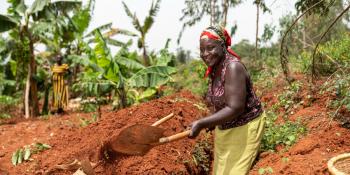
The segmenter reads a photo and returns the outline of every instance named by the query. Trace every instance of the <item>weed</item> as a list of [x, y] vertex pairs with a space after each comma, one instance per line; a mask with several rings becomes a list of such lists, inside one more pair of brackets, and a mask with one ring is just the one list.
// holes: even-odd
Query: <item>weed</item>
[[16, 166], [17, 165], [25, 161], [27, 161], [31, 160], [30, 157], [32, 154], [36, 154], [43, 151], [51, 148], [51, 146], [50, 145], [37, 142], [30, 145], [26, 145], [22, 148], [17, 149], [15, 152], [13, 152], [11, 160], [12, 164]]
[[82, 111], [87, 112], [85, 113], [94, 112], [97, 110], [98, 106], [97, 104], [91, 103], [83, 103], [82, 106]]
[[1, 113], [0, 115], [0, 119], [7, 119], [11, 118], [11, 115], [6, 113]]
[[208, 79], [203, 78], [206, 68], [206, 67], [203, 61], [195, 60], [194, 60], [190, 62], [191, 63], [181, 65], [179, 66], [178, 71], [173, 77], [174, 78], [174, 82], [170, 83], [168, 83], [169, 86], [164, 93], [164, 95], [169, 95], [182, 89], [186, 89], [190, 91], [195, 94], [202, 96], [207, 92], [208, 84]]
[[85, 127], [92, 123], [93, 123], [97, 122], [98, 118], [97, 114], [92, 114], [91, 119], [80, 118], [81, 123], [80, 124], [81, 127]]
[[284, 157], [281, 159], [283, 163], [288, 163], [289, 162], [289, 158], [288, 157]]
[[[192, 161], [197, 168], [198, 170], [198, 174], [210, 174], [210, 166], [213, 160], [213, 146], [211, 142], [209, 141], [210, 135], [208, 132], [205, 136], [205, 139], [204, 139], [199, 142], [197, 142], [192, 152], [191, 151], [192, 157]], [[186, 163], [186, 161], [183, 162]]]
[[14, 107], [18, 104], [19, 100], [20, 99], [15, 98], [10, 96], [0, 95], [0, 111], [1, 111], [0, 115], [0, 119], [8, 119], [12, 117], [9, 113], [11, 113], [11, 109], [16, 108]]
[[258, 175], [268, 174], [272, 174], [274, 172], [272, 168], [271, 167], [268, 167], [264, 168], [259, 168], [258, 173], [260, 174]]
[[291, 85], [284, 88], [285, 91], [279, 95], [278, 96], [278, 101], [279, 101], [274, 108], [276, 109], [282, 107], [288, 112], [288, 110], [296, 104], [302, 100], [298, 97], [298, 92], [299, 92], [302, 85], [302, 84], [296, 81], [297, 82], [293, 82]]
[[267, 114], [267, 118], [265, 130], [264, 135], [262, 139], [261, 149], [266, 151], [267, 150], [275, 150], [277, 145], [290, 146], [294, 144], [297, 140], [298, 137], [302, 134], [306, 133], [306, 126], [305, 126], [299, 121], [296, 122], [288, 121], [282, 124], [275, 124], [275, 120], [277, 119], [277, 115], [270, 111], [268, 111]]
[[[331, 114], [332, 118], [335, 118], [340, 121], [341, 124], [345, 127], [350, 124], [350, 119], [340, 114], [345, 113], [349, 113], [350, 111], [350, 90], [349, 92], [350, 84], [350, 78], [347, 73], [343, 71], [338, 71], [340, 72], [336, 72], [331, 76], [330, 76], [326, 82], [325, 82], [321, 88], [321, 93], [327, 92], [332, 94], [336, 96], [330, 100], [327, 105], [327, 107], [331, 109]], [[330, 78], [334, 76], [332, 79]]]

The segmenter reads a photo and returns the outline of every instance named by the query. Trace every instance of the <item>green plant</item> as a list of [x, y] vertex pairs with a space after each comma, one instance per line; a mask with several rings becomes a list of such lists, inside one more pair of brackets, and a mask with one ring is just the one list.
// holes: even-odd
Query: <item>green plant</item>
[[275, 124], [276, 118], [277, 120], [277, 115], [270, 111], [267, 112], [267, 117], [265, 130], [264, 135], [262, 139], [261, 145], [261, 149], [266, 151], [267, 150], [275, 150], [278, 145], [286, 146], [290, 146], [294, 144], [297, 140], [300, 135], [306, 133], [306, 126], [301, 123], [300, 121], [295, 122], [289, 121], [284, 122], [286, 123], [279, 124]]
[[312, 63], [311, 54], [310, 52], [302, 52], [300, 55], [294, 56], [291, 57], [291, 62], [293, 65], [292, 67], [294, 72], [300, 72], [306, 74], [306, 73], [310, 73], [311, 71], [310, 67]]
[[35, 154], [51, 148], [51, 146], [50, 145], [38, 142], [33, 145], [34, 146], [34, 150], [32, 151], [34, 155]]
[[281, 159], [283, 163], [288, 163], [289, 162], [289, 158], [288, 157], [284, 157]]
[[128, 104], [140, 104], [138, 103], [146, 101], [152, 98], [157, 92], [158, 91], [154, 88], [147, 88], [147, 89], [143, 91], [132, 88], [133, 89], [129, 89], [127, 93], [128, 100]]
[[11, 109], [15, 108], [19, 101], [19, 99], [11, 96], [1, 95], [0, 96], [0, 111], [1, 111], [0, 115], [0, 119], [7, 119], [11, 118]]
[[128, 7], [125, 3], [126, 2], [122, 2], [123, 4], [124, 9], [128, 17], [129, 16], [131, 18], [133, 26], [139, 33], [137, 45], [138, 45], [138, 48], [143, 49], [143, 57], [145, 65], [148, 66], [150, 65], [150, 62], [148, 54], [146, 50], [146, 36], [154, 23], [154, 20], [158, 11], [159, 11], [160, 5], [160, 0], [157, 0], [155, 4], [152, 0], [152, 4], [149, 10], [149, 14], [146, 17], [143, 25], [141, 25], [139, 20], [136, 15], [136, 13], [132, 14], [132, 13]]
[[192, 152], [191, 152], [193, 160], [192, 158], [192, 160], [197, 168], [198, 168], [199, 174], [210, 174], [210, 166], [213, 160], [213, 147], [212, 142], [209, 141], [210, 134], [208, 132], [205, 136], [205, 138], [199, 142], [197, 142]]
[[[73, 15], [77, 9], [81, 10], [82, 1], [60, 1], [52, 2], [48, 0], [36, 0], [28, 7], [24, 1], [8, 1], [10, 6], [9, 6], [7, 15], [0, 15], [0, 32], [4, 32], [9, 31], [8, 39], [8, 43], [12, 43], [6, 45], [7, 54], [9, 55], [11, 67], [13, 74], [16, 78], [11, 79], [16, 81], [16, 90], [21, 87], [17, 83], [22, 83], [25, 73], [27, 76], [25, 83], [26, 87], [22, 88], [24, 96], [24, 105], [25, 117], [29, 119], [29, 115], [36, 116], [39, 114], [38, 91], [38, 75], [37, 71], [43, 66], [37, 66], [38, 62], [40, 65], [40, 58], [39, 54], [34, 54], [35, 46], [38, 43], [45, 44], [47, 51], [53, 54], [59, 53], [61, 48], [62, 48], [76, 37], [75, 33], [77, 25], [73, 24], [73, 21], [79, 21], [78, 25], [87, 20], [73, 20]], [[17, 67], [23, 67], [24, 70], [17, 69]], [[85, 29], [89, 26], [86, 23]]]
[[193, 60], [185, 64], [178, 66], [178, 72], [175, 74], [173, 76], [174, 81], [167, 84], [169, 85], [167, 91], [163, 95], [167, 95], [180, 90], [185, 89], [190, 91], [195, 94], [202, 96], [204, 96], [207, 91], [208, 85], [208, 78], [204, 78], [204, 74], [206, 70], [206, 67], [203, 61], [197, 60]]
[[281, 107], [283, 107], [286, 112], [289, 112], [289, 109], [295, 105], [297, 105], [301, 100], [298, 93], [299, 93], [302, 86], [301, 82], [295, 81], [290, 86], [286, 86], [281, 94], [278, 95], [278, 103], [274, 104], [273, 109], [276, 110]]
[[264, 168], [259, 168], [258, 173], [260, 174], [258, 175], [268, 174], [272, 174], [274, 172], [272, 168], [271, 167], [268, 167]]
[[0, 109], [5, 108], [3, 109], [16, 105], [18, 102], [20, 100], [11, 96], [4, 95], [0, 95], [0, 103], [1, 105]]
[[0, 115], [0, 119], [10, 119], [12, 116], [9, 114], [5, 113], [1, 113]]
[[[153, 90], [172, 80], [170, 75], [176, 72], [175, 68], [167, 65], [171, 62], [172, 55], [168, 53], [166, 49], [163, 49], [155, 59], [153, 66], [146, 67], [139, 63], [138, 56], [134, 52], [130, 53], [126, 46], [122, 47], [116, 55], [112, 56], [111, 51], [107, 44], [107, 40], [103, 36], [99, 29], [94, 32], [96, 45], [93, 49], [87, 46], [87, 50], [89, 50], [89, 60], [84, 62], [83, 62], [86, 66], [85, 70], [75, 88], [91, 96], [99, 97], [108, 93], [114, 91], [115, 99], [119, 101], [114, 104], [120, 108], [123, 108], [133, 103], [150, 97], [149, 94], [154, 95]], [[136, 90], [139, 93], [132, 93]], [[130, 97], [128, 101], [127, 97]]]
[[329, 112], [331, 113], [332, 118], [336, 118], [345, 127], [349, 127], [348, 124], [350, 123], [350, 119], [346, 117], [342, 117], [344, 116], [339, 114], [344, 113], [349, 113], [350, 111], [350, 93], [349, 89], [350, 87], [350, 77], [346, 75], [348, 75], [349, 70], [341, 70], [343, 71], [338, 71], [336, 72], [330, 77], [328, 79], [323, 85], [321, 88], [321, 93], [327, 92], [332, 94], [335, 96], [331, 98], [327, 105], [327, 107], [333, 111]]
[[51, 148], [51, 146], [50, 145], [37, 142], [29, 146], [29, 145], [24, 146], [24, 148], [17, 149], [15, 152], [13, 152], [11, 160], [12, 164], [16, 166], [17, 165], [22, 163], [22, 162], [30, 160], [30, 156], [33, 154], [36, 154], [43, 151]]
[[97, 110], [98, 106], [97, 104], [93, 103], [82, 103], [82, 109], [81, 110], [87, 113], [94, 112]]
[[81, 121], [80, 125], [81, 127], [85, 127], [92, 123], [94, 123], [98, 121], [98, 115], [94, 114], [92, 114], [91, 119], [80, 118], [80, 123]]
[[350, 53], [348, 52], [348, 48], [350, 48], [350, 36], [348, 33], [344, 33], [342, 38], [337, 40], [333, 40], [326, 43], [319, 47], [318, 62], [316, 63], [316, 67], [319, 73], [326, 75], [332, 74], [334, 72], [342, 68], [347, 68], [350, 63]]

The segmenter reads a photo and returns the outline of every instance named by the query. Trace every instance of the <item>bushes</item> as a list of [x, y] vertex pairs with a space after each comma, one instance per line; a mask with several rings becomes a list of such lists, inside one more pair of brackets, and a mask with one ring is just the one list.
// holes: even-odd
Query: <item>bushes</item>
[[9, 96], [4, 95], [0, 95], [0, 119], [4, 119], [11, 118], [11, 115], [8, 113], [12, 112], [10, 111], [15, 108], [15, 105], [17, 105], [19, 101], [19, 100], [20, 99]]
[[263, 138], [261, 144], [261, 149], [265, 151], [270, 150], [276, 150], [276, 147], [280, 145], [284, 147], [285, 146], [290, 146], [296, 143], [298, 137], [302, 134], [306, 133], [306, 126], [305, 126], [299, 121], [296, 122], [288, 121], [284, 123], [280, 124], [276, 124], [275, 122], [277, 118], [277, 115], [272, 112], [267, 112], [267, 118], [265, 130]]
[[[265, 130], [261, 145], [261, 149], [265, 151], [272, 150], [276, 150], [278, 146], [286, 147], [293, 145], [301, 135], [306, 133], [306, 126], [299, 121], [294, 122], [289, 120], [287, 116], [294, 108], [300, 104], [302, 99], [299, 94], [301, 90], [302, 85], [299, 81], [295, 81], [289, 86], [285, 87], [283, 92], [277, 96], [278, 102], [273, 105], [270, 110], [266, 110], [267, 116]], [[280, 111], [281, 108], [284, 109], [283, 113], [284, 123], [276, 123], [278, 116], [274, 111]]]
[[202, 174], [209, 175], [210, 173], [210, 169], [214, 158], [213, 147], [212, 135], [209, 132], [204, 135], [206, 137], [202, 138], [199, 142], [197, 142], [194, 148], [191, 153], [192, 157], [192, 159], [184, 161], [184, 165], [185, 165], [189, 174]]
[[331, 113], [330, 111], [330, 116], [339, 120], [342, 125], [347, 128], [350, 128], [350, 119], [349, 115], [350, 111], [350, 90], [349, 92], [350, 84], [350, 77], [348, 76], [350, 72], [349, 70], [341, 70], [343, 71], [334, 72], [336, 73], [329, 77], [328, 81], [325, 82], [321, 88], [321, 92], [319, 93], [329, 93], [333, 96], [331, 97], [329, 103], [328, 101], [327, 107], [333, 111]]
[[[344, 33], [342, 39], [329, 41], [319, 46], [317, 54], [315, 56], [315, 66], [316, 72], [322, 75], [329, 75], [341, 68], [345, 68], [349, 66], [350, 60], [350, 52], [348, 51], [350, 47], [350, 34]], [[291, 57], [291, 61], [293, 70], [299, 72], [304, 73], [308, 73], [311, 71], [312, 61], [312, 52], [308, 51], [309, 52], [303, 52], [295, 56]]]
[[204, 96], [207, 91], [208, 85], [208, 79], [204, 79], [204, 74], [206, 70], [206, 65], [202, 62], [204, 61], [196, 60], [192, 60], [191, 62], [179, 66], [178, 71], [173, 77], [174, 81], [171, 83], [169, 83], [170, 87], [165, 91], [164, 95], [168, 95], [174, 92], [178, 91], [182, 89], [186, 89], [197, 95]]
[[323, 74], [321, 75], [326, 75], [330, 74], [334, 72], [338, 69], [342, 67], [348, 67], [348, 66], [350, 62], [350, 54], [349, 50], [350, 46], [350, 38], [349, 34], [344, 34], [343, 38], [339, 40], [334, 40], [326, 43], [319, 48], [318, 60], [315, 65], [319, 73]]

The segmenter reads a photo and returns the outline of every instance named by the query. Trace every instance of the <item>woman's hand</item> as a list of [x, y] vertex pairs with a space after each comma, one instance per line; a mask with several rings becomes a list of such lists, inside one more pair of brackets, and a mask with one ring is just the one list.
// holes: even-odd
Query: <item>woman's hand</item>
[[200, 120], [198, 120], [194, 121], [194, 122], [190, 124], [191, 129], [191, 133], [189, 134], [189, 138], [194, 138], [198, 136], [200, 132], [203, 127], [202, 128]]

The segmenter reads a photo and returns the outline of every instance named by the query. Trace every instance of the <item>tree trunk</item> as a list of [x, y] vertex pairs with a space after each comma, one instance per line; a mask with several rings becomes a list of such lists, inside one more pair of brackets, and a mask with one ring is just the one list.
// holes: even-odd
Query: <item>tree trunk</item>
[[42, 109], [42, 115], [47, 115], [49, 112], [49, 94], [50, 86], [48, 82], [46, 80], [45, 85], [45, 90], [44, 99], [44, 103]]
[[29, 99], [30, 85], [31, 69], [29, 64], [28, 67], [28, 71], [26, 83], [25, 94], [25, 101], [24, 99], [25, 106], [24, 104], [25, 110], [25, 117], [27, 120], [30, 116], [29, 109]]
[[[28, 66], [28, 70], [27, 74], [26, 83], [24, 91], [24, 102], [23, 100], [24, 106], [24, 114], [26, 119], [28, 119], [30, 117], [29, 108], [29, 101], [30, 85], [30, 81], [31, 69], [29, 64]], [[19, 28], [19, 36], [21, 41], [25, 41], [24, 35], [25, 31], [25, 27], [21, 26]], [[22, 48], [21, 51], [23, 55], [27, 55], [27, 53], [24, 53]], [[25, 70], [25, 66], [24, 68], [25, 62], [23, 62], [23, 70]], [[22, 45], [22, 47], [28, 47], [26, 45]], [[17, 74], [18, 76], [18, 71]]]
[[306, 41], [306, 27], [305, 23], [306, 21], [306, 17], [302, 17], [304, 18], [303, 22], [304, 20], [304, 24], [302, 28], [302, 35], [303, 47], [304, 52], [306, 48], [307, 48]]
[[39, 115], [38, 97], [37, 94], [37, 83], [35, 79], [33, 77], [36, 73], [36, 64], [34, 55], [34, 51], [32, 39], [30, 36], [30, 67], [31, 71], [30, 82], [30, 96], [31, 102], [30, 109], [31, 117], [35, 117]]
[[[34, 117], [36, 117], [39, 113], [38, 101], [37, 92], [37, 84], [36, 80], [32, 76], [36, 74], [36, 64], [34, 54], [34, 44], [28, 29], [27, 25], [23, 26], [23, 31], [20, 31], [25, 33], [27, 38], [29, 39], [29, 55], [28, 72], [26, 84], [25, 95], [25, 118]], [[29, 105], [29, 97], [31, 102]]]
[[150, 66], [150, 61], [148, 56], [147, 53], [145, 45], [143, 43], [143, 58], [146, 66]]
[[257, 1], [256, 4], [257, 8], [256, 19], [256, 37], [255, 50], [256, 60], [260, 59], [259, 58], [258, 47], [258, 43], [259, 37], [258, 39], [259, 29], [259, 9], [260, 1]]
[[127, 107], [127, 101], [126, 92], [124, 87], [120, 87], [122, 88], [117, 89], [117, 92], [119, 96], [119, 103], [121, 108], [123, 108]]
[[223, 13], [224, 18], [222, 23], [223, 27], [226, 27], [227, 22], [228, 8], [229, 4], [228, 0], [224, 0], [224, 4]]
[[210, 0], [210, 26], [213, 26], [214, 22], [214, 17], [215, 13], [214, 6], [214, 1], [216, 0]]

